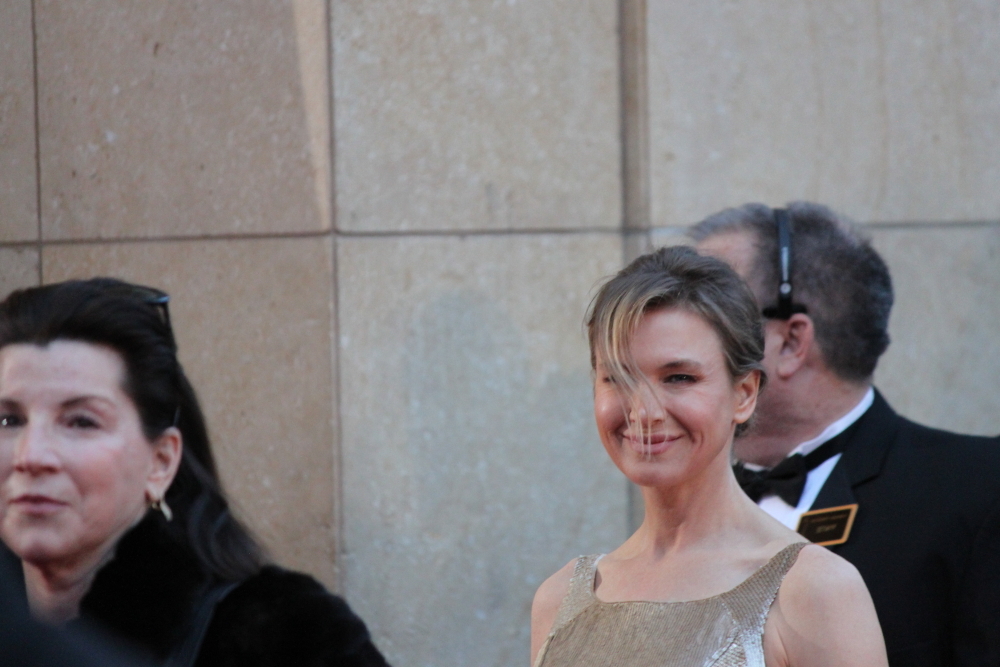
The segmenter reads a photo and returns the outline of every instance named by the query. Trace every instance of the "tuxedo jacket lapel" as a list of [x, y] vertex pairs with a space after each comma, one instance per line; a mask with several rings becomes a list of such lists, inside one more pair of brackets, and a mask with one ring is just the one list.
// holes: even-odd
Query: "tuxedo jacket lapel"
[[[835, 466], [810, 509], [815, 510], [858, 503], [854, 488], [880, 475], [887, 455], [895, 439], [900, 423], [900, 419], [876, 389], [872, 406], [860, 417], [839, 461]], [[859, 505], [859, 515], [867, 510]], [[838, 547], [831, 547], [836, 552]]]
[[852, 504], [857, 503], [851, 483], [846, 472], [842, 456], [830, 474], [809, 510], [815, 510]]

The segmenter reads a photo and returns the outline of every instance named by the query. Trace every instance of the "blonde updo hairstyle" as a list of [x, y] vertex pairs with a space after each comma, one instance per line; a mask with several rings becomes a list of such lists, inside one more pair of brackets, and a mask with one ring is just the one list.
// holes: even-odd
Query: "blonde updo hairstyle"
[[[728, 371], [734, 383], [756, 369], [760, 375], [759, 389], [763, 389], [767, 379], [761, 361], [764, 355], [763, 323], [754, 296], [743, 280], [724, 262], [698, 253], [691, 247], [674, 245], [639, 257], [602, 285], [589, 307], [586, 320], [593, 370], [599, 357], [603, 360], [607, 372], [622, 394], [623, 407], [638, 400], [640, 379], [631, 352], [632, 337], [645, 314], [664, 308], [678, 308], [699, 316], [709, 324], [719, 337]], [[741, 434], [748, 426], [749, 422], [736, 426], [736, 435]]]

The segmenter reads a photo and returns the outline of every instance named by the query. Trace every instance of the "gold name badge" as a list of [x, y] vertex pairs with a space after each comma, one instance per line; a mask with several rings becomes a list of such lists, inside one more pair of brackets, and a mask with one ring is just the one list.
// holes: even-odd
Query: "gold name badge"
[[822, 546], [828, 546], [841, 544], [847, 541], [854, 522], [858, 507], [857, 503], [838, 507], [815, 510], [803, 513], [798, 523], [797, 532], [812, 542]]

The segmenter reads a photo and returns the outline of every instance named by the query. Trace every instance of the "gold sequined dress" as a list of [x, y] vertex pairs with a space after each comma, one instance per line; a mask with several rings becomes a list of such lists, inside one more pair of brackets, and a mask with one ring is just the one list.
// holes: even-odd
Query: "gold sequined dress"
[[595, 596], [594, 586], [599, 556], [584, 556], [577, 560], [568, 593], [562, 602], [552, 630], [539, 653], [535, 667], [765, 667], [762, 640], [765, 620], [783, 579], [806, 543], [790, 544], [736, 587], [722, 594], [699, 600], [679, 602], [649, 602], [645, 601], [603, 602]]

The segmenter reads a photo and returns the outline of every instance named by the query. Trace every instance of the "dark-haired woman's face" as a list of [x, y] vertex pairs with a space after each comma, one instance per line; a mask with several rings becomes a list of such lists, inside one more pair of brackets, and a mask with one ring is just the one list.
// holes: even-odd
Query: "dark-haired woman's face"
[[24, 561], [40, 565], [95, 566], [109, 553], [120, 536], [144, 515], [149, 500], [161, 497], [171, 482], [175, 465], [170, 451], [179, 456], [179, 442], [168, 449], [145, 438], [137, 409], [123, 389], [125, 366], [119, 354], [108, 348], [84, 342], [56, 340], [45, 347], [18, 343], [0, 349], [0, 537]]

